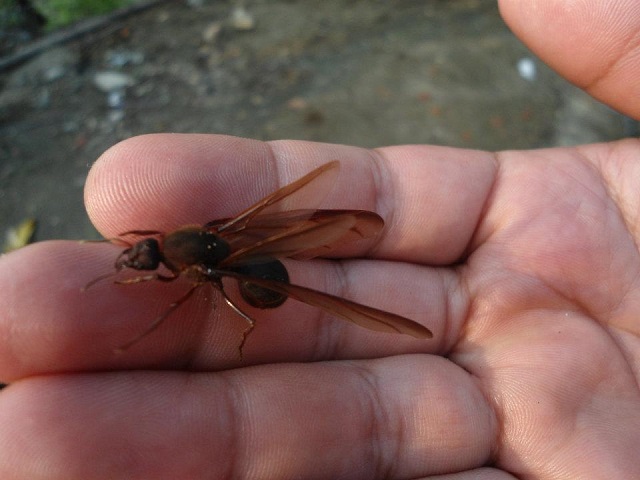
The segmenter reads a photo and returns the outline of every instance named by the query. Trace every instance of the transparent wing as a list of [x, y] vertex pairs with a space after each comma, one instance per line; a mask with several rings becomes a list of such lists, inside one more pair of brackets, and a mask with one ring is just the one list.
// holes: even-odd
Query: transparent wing
[[300, 215], [295, 211], [255, 217], [245, 229], [229, 235], [221, 234], [230, 245], [232, 252], [219, 266], [257, 261], [264, 258], [288, 258], [306, 259], [328, 253], [340, 244], [374, 236], [380, 232], [384, 225], [382, 218], [373, 212], [357, 210], [320, 210]]
[[340, 162], [336, 160], [319, 167], [297, 180], [285, 186], [265, 197], [239, 214], [223, 223], [217, 220], [207, 223], [203, 228], [214, 228], [219, 233], [226, 231], [237, 231], [245, 227], [251, 219], [273, 206], [277, 206], [281, 211], [290, 210], [292, 204], [305, 205], [311, 207], [318, 205], [331, 189], [338, 175], [340, 168]]

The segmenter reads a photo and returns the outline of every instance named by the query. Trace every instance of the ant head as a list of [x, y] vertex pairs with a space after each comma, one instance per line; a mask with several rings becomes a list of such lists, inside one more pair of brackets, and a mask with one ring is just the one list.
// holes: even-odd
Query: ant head
[[138, 242], [130, 248], [123, 251], [118, 258], [115, 265], [118, 271], [126, 268], [130, 268], [138, 270], [153, 270], [157, 269], [162, 259], [159, 244], [157, 240], [152, 238], [148, 238]]

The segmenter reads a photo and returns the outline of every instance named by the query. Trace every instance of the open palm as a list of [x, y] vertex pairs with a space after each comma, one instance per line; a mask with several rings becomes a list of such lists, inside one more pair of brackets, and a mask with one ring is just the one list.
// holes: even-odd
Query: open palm
[[[133, 138], [109, 150], [93, 168], [86, 189], [88, 212], [107, 238], [130, 229], [169, 230], [185, 223], [201, 223], [236, 213], [265, 194], [332, 159], [341, 159], [343, 171], [325, 207], [374, 209], [387, 220], [378, 242], [343, 250], [339, 258], [287, 263], [293, 281], [407, 316], [432, 329], [433, 340], [369, 332], [291, 300], [277, 310], [255, 314], [260, 321], [245, 346], [245, 359], [238, 359], [237, 346], [244, 324], [204, 287], [164, 323], [162, 327], [122, 354], [113, 350], [146, 328], [151, 320], [189, 286], [184, 282], [118, 286], [105, 281], [82, 293], [81, 286], [111, 268], [120, 249], [114, 245], [47, 241], [0, 258], [0, 378], [11, 383], [0, 395], [0, 474], [1, 478], [419, 478], [446, 473], [441, 478], [634, 478], [640, 476], [636, 450], [640, 439], [640, 269], [638, 215], [640, 208], [640, 143], [634, 140], [575, 148], [493, 154], [423, 146], [390, 147], [371, 151], [351, 147], [283, 141], [268, 144], [224, 136], [158, 135]], [[615, 104], [621, 97], [599, 84], [597, 94]], [[503, 2], [507, 19], [511, 10], [525, 3]], [[568, 77], [578, 67], [566, 65]]]

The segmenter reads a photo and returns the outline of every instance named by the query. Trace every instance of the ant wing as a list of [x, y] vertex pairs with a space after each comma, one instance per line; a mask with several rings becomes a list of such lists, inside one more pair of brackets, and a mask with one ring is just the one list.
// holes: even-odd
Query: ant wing
[[211, 271], [217, 275], [232, 277], [241, 282], [247, 282], [291, 297], [299, 301], [322, 309], [338, 317], [370, 330], [383, 332], [407, 334], [416, 338], [430, 338], [434, 335], [428, 328], [414, 321], [395, 314], [377, 309], [319, 291], [297, 285], [271, 280], [254, 277], [224, 270]]
[[255, 242], [260, 241], [285, 231], [300, 223], [308, 220], [319, 211], [314, 209], [300, 209], [298, 210], [282, 211], [270, 213], [262, 213], [252, 218], [241, 228], [235, 229], [235, 228], [219, 231], [218, 228], [231, 220], [230, 218], [222, 219], [209, 222], [205, 227], [223, 238], [234, 248], [241, 248]]
[[[340, 167], [340, 162], [336, 160], [319, 167], [297, 180], [283, 187], [267, 196], [231, 219], [223, 223], [219, 220], [215, 220], [204, 225], [203, 228], [208, 229], [213, 228], [219, 233], [226, 231], [237, 231], [245, 228], [252, 219], [269, 207], [275, 204], [282, 210], [291, 210], [286, 203], [304, 204], [308, 206], [315, 206], [326, 196], [337, 177]], [[314, 188], [301, 190], [312, 183]], [[294, 198], [290, 197], [296, 192], [300, 192]]]
[[306, 211], [279, 212], [274, 214], [255, 217], [247, 228], [235, 234], [222, 235], [232, 248], [232, 253], [220, 263], [220, 267], [243, 263], [250, 263], [262, 259], [283, 257], [306, 259], [328, 253], [334, 248], [346, 242], [373, 237], [382, 229], [384, 223], [381, 217], [373, 212], [358, 210], [317, 210], [307, 216]]

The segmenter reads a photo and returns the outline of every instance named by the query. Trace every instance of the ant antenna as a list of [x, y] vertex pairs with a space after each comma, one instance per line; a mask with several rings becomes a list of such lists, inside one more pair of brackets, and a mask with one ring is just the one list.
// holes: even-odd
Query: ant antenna
[[108, 278], [115, 277], [119, 272], [119, 270], [115, 272], [110, 272], [106, 274], [101, 275], [87, 283], [84, 287], [81, 288], [81, 291], [84, 292], [97, 283]]

